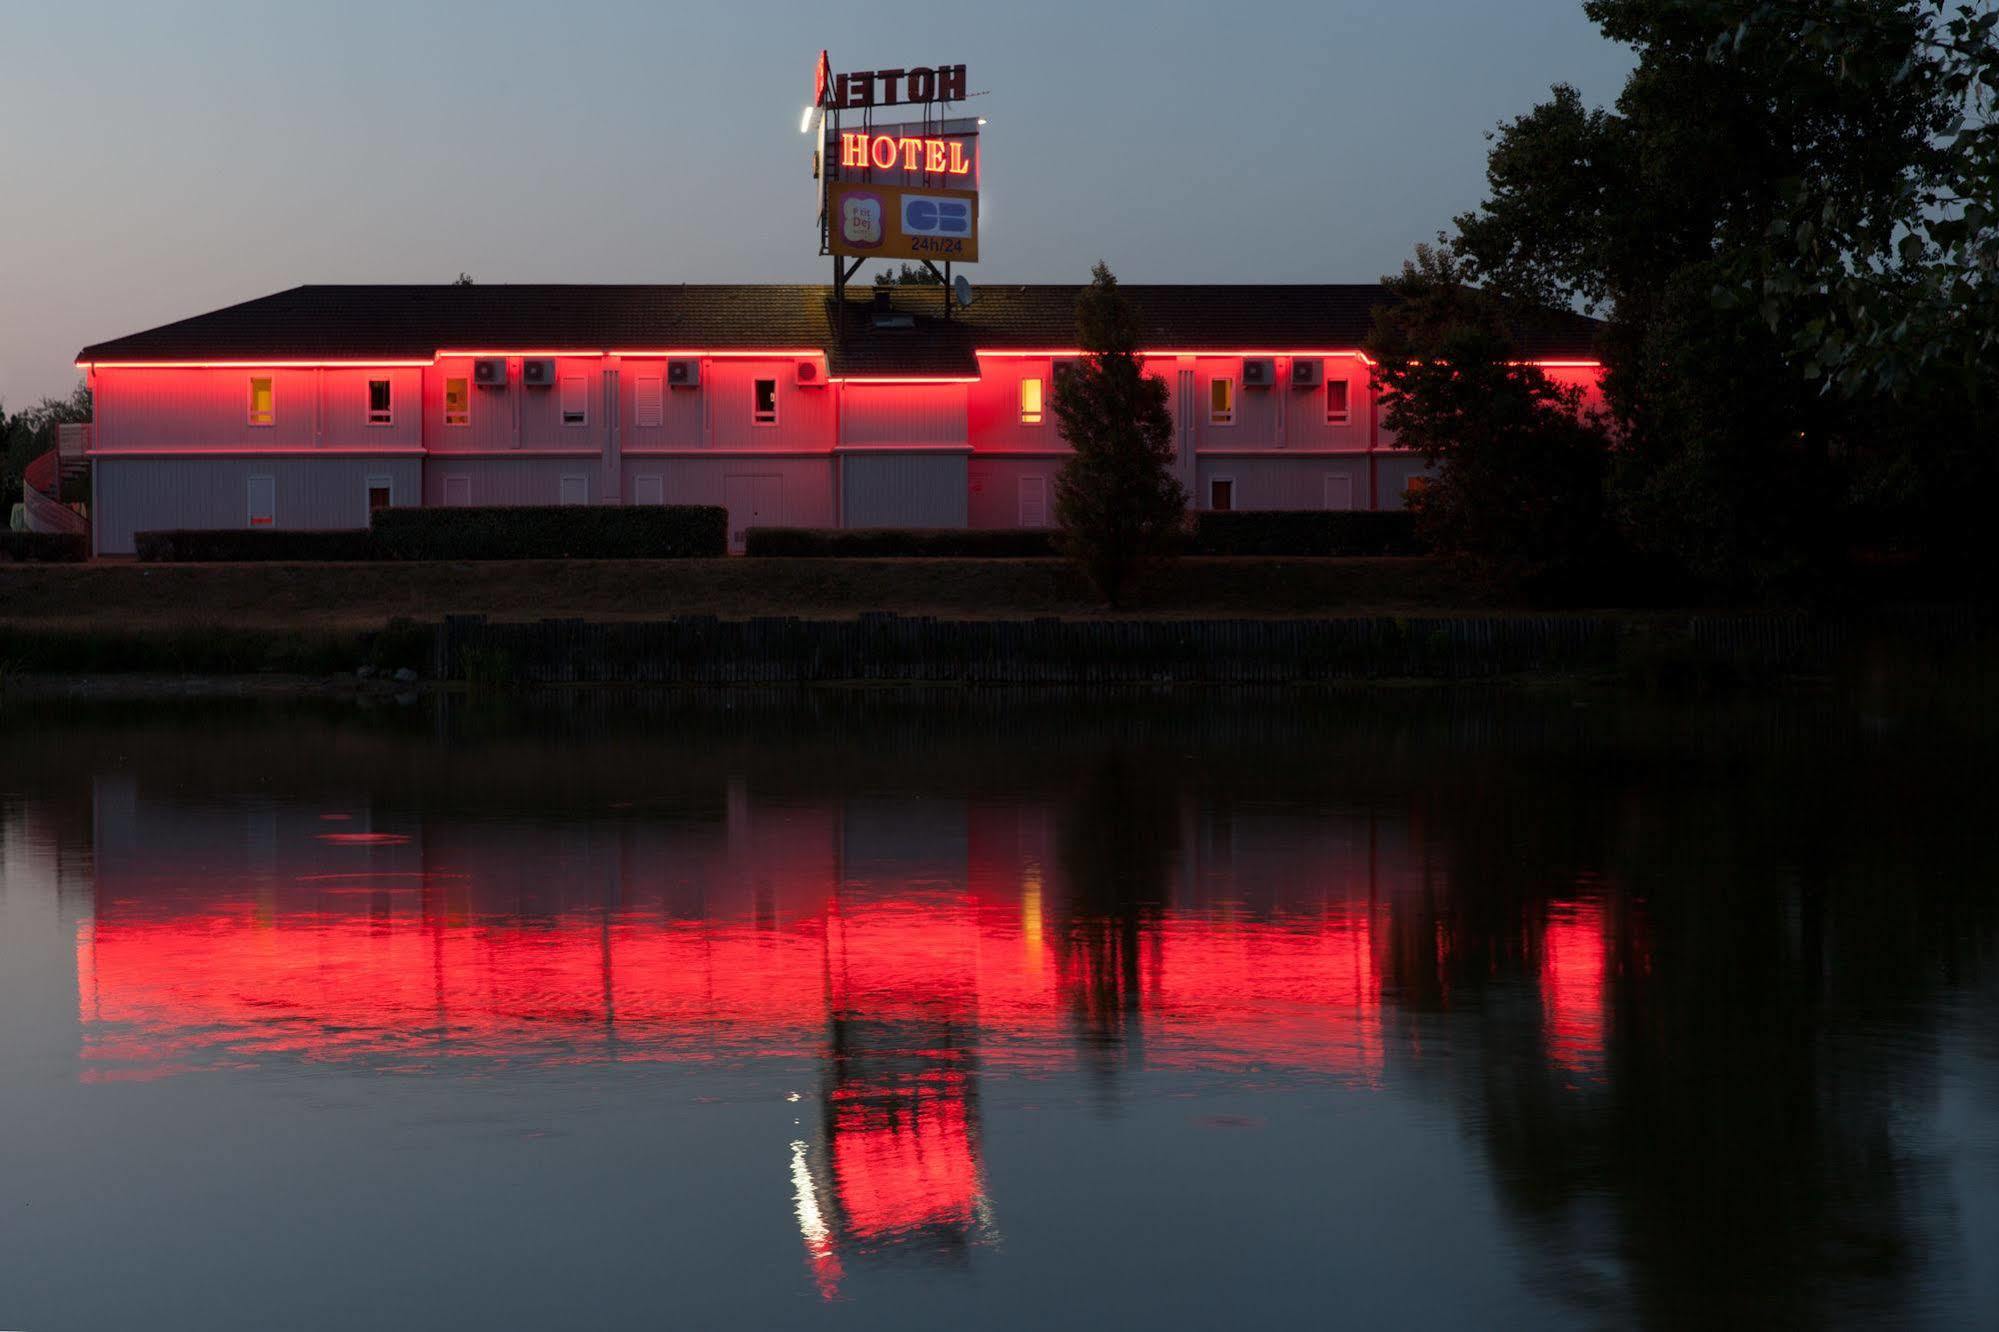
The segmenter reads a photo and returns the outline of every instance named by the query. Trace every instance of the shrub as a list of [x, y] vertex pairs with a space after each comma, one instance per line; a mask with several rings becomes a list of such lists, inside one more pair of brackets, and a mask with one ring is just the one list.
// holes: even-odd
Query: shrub
[[728, 512], [720, 506], [495, 506], [491, 507], [396, 508], [377, 511], [372, 528], [376, 558], [400, 560], [474, 560], [598, 558], [716, 558], [726, 553]]
[[1193, 548], [1197, 554], [1227, 556], [1362, 556], [1421, 554], [1413, 515], [1407, 511], [1296, 511], [1203, 511], [1195, 514]]
[[83, 534], [10, 531], [0, 531], [0, 562], [83, 562], [89, 557], [89, 538]]
[[134, 537], [136, 556], [143, 562], [359, 561], [374, 558], [370, 533], [365, 530], [192, 529], [139, 532]]
[[745, 550], [749, 556], [815, 558], [953, 557], [964, 558], [1036, 558], [1057, 556], [1053, 531], [1032, 529], [899, 529], [751, 528], [745, 533]]

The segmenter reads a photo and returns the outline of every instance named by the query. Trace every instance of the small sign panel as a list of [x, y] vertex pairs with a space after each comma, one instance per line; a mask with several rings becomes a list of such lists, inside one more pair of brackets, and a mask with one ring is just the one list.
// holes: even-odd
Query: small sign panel
[[972, 262], [978, 259], [978, 196], [977, 191], [883, 185], [859, 182], [831, 182], [829, 189], [829, 246], [836, 255], [960, 262]]

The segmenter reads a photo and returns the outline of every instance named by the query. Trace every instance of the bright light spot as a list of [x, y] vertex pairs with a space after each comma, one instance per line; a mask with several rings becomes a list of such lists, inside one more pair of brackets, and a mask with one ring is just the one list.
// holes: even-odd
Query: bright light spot
[[788, 1093], [785, 1099], [789, 1102], [795, 1103], [801, 1100], [800, 1094], [796, 1092]]
[[800, 133], [805, 133], [809, 132], [814, 108], [810, 107], [806, 107], [803, 111], [800, 126]]
[[987, 124], [987, 120], [983, 117], [979, 117], [976, 121], [977, 126], [983, 126]]

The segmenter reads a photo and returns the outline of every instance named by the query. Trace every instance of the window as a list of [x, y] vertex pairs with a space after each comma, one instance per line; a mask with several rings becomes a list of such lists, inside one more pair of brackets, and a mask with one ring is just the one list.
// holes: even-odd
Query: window
[[1325, 384], [1326, 396], [1326, 420], [1328, 424], [1347, 424], [1350, 420], [1350, 406], [1349, 383], [1346, 379], [1333, 380], [1329, 379]]
[[1217, 425], [1233, 424], [1235, 420], [1235, 382], [1233, 378], [1217, 376], [1210, 381], [1210, 422]]
[[664, 504], [663, 476], [656, 474], [635, 476], [634, 503], [641, 506], [658, 506]]
[[584, 375], [563, 375], [560, 381], [561, 405], [561, 425], [566, 426], [581, 426], [587, 424], [587, 385]]
[[470, 426], [470, 397], [468, 380], [462, 376], [445, 379], [444, 404], [444, 422], [446, 426]]
[[367, 510], [369, 514], [392, 507], [393, 493], [392, 479], [386, 476], [371, 476], [366, 479]]
[[392, 425], [392, 390], [391, 381], [384, 379], [369, 379], [368, 384], [368, 403], [367, 424], [372, 425]]
[[1233, 480], [1226, 478], [1214, 478], [1210, 484], [1210, 508], [1215, 511], [1230, 511], [1233, 507]]
[[274, 380], [269, 377], [252, 377], [249, 381], [249, 399], [248, 422], [250, 426], [265, 427], [273, 426], [275, 418], [274, 401]]
[[663, 382], [661, 376], [655, 375], [639, 375], [635, 382], [635, 426], [647, 428], [661, 426], [663, 422]]
[[1019, 419], [1021, 424], [1031, 425], [1042, 423], [1044, 407], [1043, 382], [1039, 377], [1022, 378], [1019, 389]]
[[560, 477], [559, 503], [566, 506], [588, 505], [588, 480], [586, 475], [572, 474]]
[[775, 425], [778, 419], [777, 398], [777, 381], [773, 378], [757, 378], [753, 384], [753, 423], [763, 425]]

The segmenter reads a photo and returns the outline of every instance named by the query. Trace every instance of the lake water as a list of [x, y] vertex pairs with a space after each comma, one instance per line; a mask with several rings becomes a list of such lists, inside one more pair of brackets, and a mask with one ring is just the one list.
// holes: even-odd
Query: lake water
[[1356, 1326], [1999, 1325], [1999, 830], [1989, 725], [1818, 695], [1695, 705], [1415, 689], [1373, 695], [1069, 699], [862, 694], [681, 700], [594, 693], [524, 702], [63, 705], [9, 701], [0, 717], [0, 1326], [18, 1328]]

